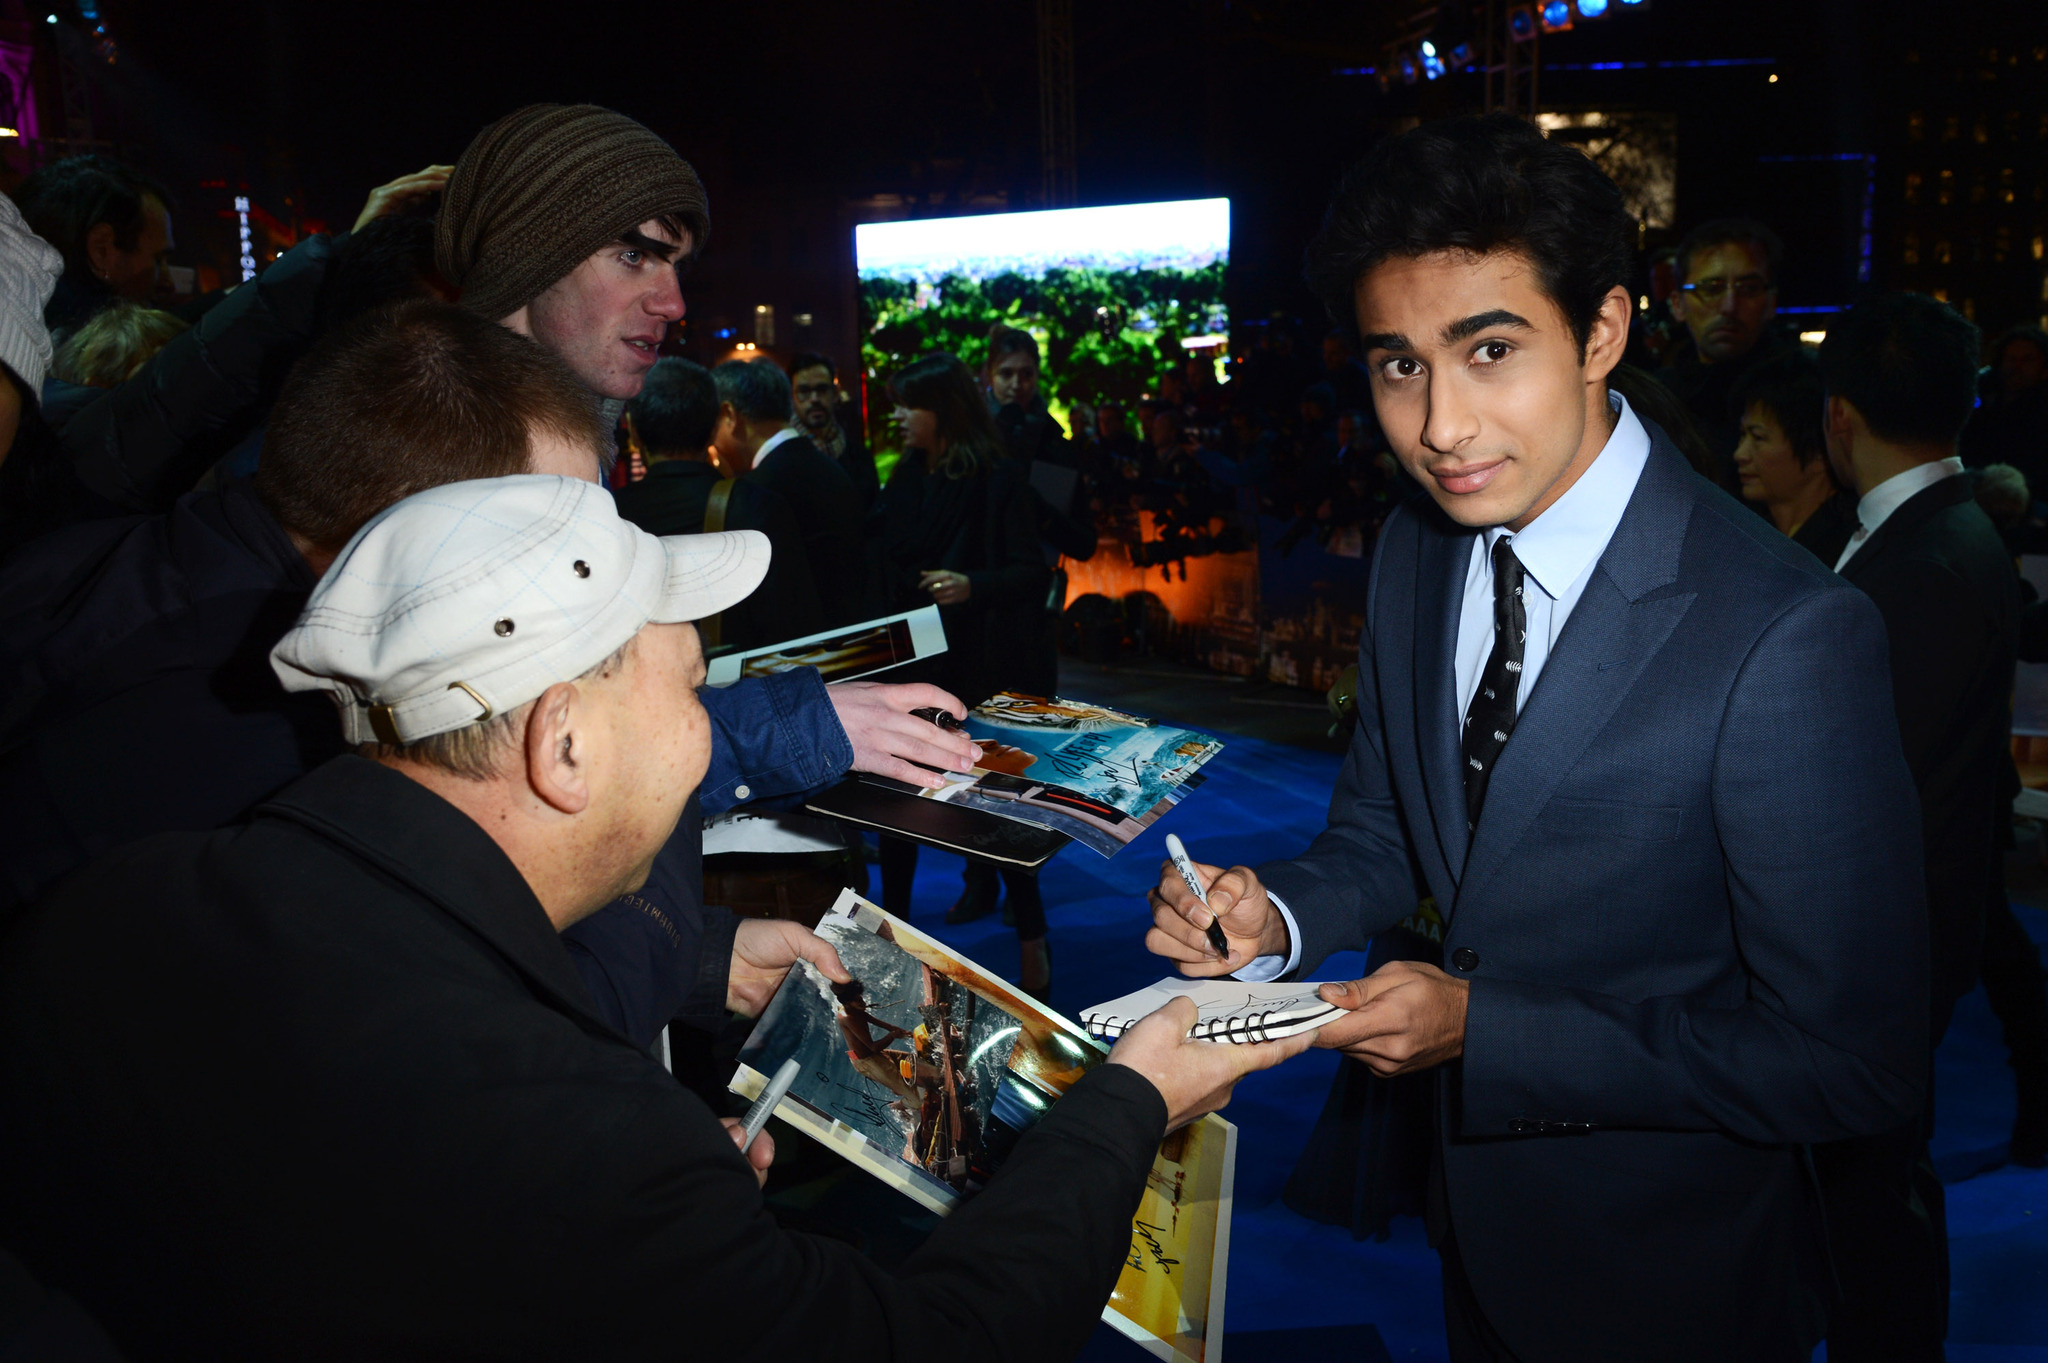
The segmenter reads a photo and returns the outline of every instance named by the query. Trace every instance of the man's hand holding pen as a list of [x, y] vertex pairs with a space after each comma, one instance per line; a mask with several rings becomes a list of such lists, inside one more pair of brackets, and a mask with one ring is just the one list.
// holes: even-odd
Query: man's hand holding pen
[[[1226, 869], [1195, 861], [1190, 863], [1204, 886], [1209, 902], [1205, 908], [1170, 860], [1162, 863], [1160, 883], [1147, 895], [1155, 923], [1145, 939], [1148, 951], [1174, 962], [1183, 974], [1194, 978], [1228, 975], [1260, 955], [1287, 955], [1289, 946], [1285, 925], [1251, 868], [1242, 866]], [[1220, 960], [1207, 939], [1206, 929], [1213, 918], [1223, 929], [1230, 953]]]

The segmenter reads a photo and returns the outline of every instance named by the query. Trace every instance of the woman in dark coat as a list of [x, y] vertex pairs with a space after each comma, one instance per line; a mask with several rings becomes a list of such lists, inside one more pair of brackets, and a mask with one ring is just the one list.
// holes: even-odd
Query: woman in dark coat
[[[934, 682], [972, 705], [1003, 689], [1026, 689], [1038, 676], [1037, 644], [1049, 578], [1039, 547], [1028, 483], [1006, 451], [973, 374], [951, 354], [932, 354], [913, 362], [889, 384], [906, 449], [871, 514], [870, 533], [879, 543], [890, 612], [938, 603], [949, 651], [908, 669], [902, 679]], [[1023, 988], [1042, 997], [1050, 986], [1043, 906], [1034, 875], [1003, 871], [1020, 940]], [[883, 907], [900, 914], [908, 910], [916, 844], [884, 838], [882, 855]], [[996, 872], [985, 863], [970, 861], [965, 892], [947, 919], [957, 923], [981, 916], [996, 905]]]

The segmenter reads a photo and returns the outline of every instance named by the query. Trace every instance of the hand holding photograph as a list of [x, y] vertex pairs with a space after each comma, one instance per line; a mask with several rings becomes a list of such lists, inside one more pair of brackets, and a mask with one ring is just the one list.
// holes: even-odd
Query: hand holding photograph
[[[753, 1100], [792, 1059], [800, 1069], [775, 1114], [933, 1212], [946, 1213], [986, 1184], [1021, 1137], [1068, 1087], [1107, 1056], [1104, 1047], [1063, 1017], [848, 890], [818, 924], [855, 981], [835, 985], [803, 961], [793, 968], [741, 1052], [731, 1090]], [[1103, 1319], [1162, 1359], [1207, 1363], [1221, 1339], [1237, 1129], [1213, 1114], [1169, 1136], [1162, 1144], [1132, 1226], [1131, 1250]]]

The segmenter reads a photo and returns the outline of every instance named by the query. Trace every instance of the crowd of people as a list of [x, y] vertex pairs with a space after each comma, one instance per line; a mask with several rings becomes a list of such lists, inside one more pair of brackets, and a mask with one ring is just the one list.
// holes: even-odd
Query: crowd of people
[[[981, 355], [926, 354], [885, 379], [902, 452], [884, 479], [829, 355], [698, 363], [662, 352], [713, 213], [693, 168], [647, 128], [596, 106], [532, 105], [485, 127], [459, 157], [380, 186], [348, 233], [310, 236], [245, 284], [168, 311], [151, 306], [174, 203], [161, 183], [99, 155], [47, 166], [0, 207], [0, 1188], [0, 1336], [60, 1357], [629, 1357], [689, 1350], [749, 1357], [1046, 1359], [1078, 1351], [1111, 1290], [1158, 1141], [1311, 1042], [1194, 1043], [1185, 1002], [1141, 1022], [1031, 1130], [989, 1185], [896, 1272], [766, 1214], [758, 1188], [774, 1155], [658, 1054], [759, 1012], [798, 961], [842, 983], [846, 967], [801, 921], [720, 906], [718, 817], [867, 773], [930, 788], [976, 764], [976, 744], [930, 719], [1001, 691], [1054, 692], [1064, 564], [1120, 538], [1145, 565], [1250, 547], [1261, 515], [1332, 553], [1376, 558], [1348, 761], [1315, 844], [1263, 867], [1199, 867], [1208, 901], [1163, 871], [1146, 945], [1188, 974], [1295, 979], [1337, 950], [1371, 948], [1373, 974], [1323, 989], [1348, 1012], [1316, 1037], [1370, 1093], [1362, 1176], [1405, 1188], [1440, 1249], [1454, 1358], [1804, 1357], [1824, 1331], [1834, 1360], [1939, 1358], [1948, 1291], [1941, 1188], [1928, 1162], [1931, 1056], [1956, 1002], [1982, 979], [2006, 1027], [2021, 1098], [2011, 1157], [2048, 1164], [2048, 1004], [2039, 957], [2006, 902], [2015, 660], [2048, 653], [2048, 619], [2015, 572], [2048, 467], [2048, 335], [2027, 327], [1996, 342], [1932, 298], [1876, 293], [1833, 321], [1817, 352], [1776, 329], [1777, 238], [1747, 219], [1703, 223], [1676, 250], [1672, 345], [1651, 346], [1633, 294], [1633, 224], [1592, 162], [1507, 117], [1454, 120], [1388, 138], [1342, 182], [1308, 262], [1335, 324], [1316, 361], [1271, 327], [1223, 381], [1197, 354], [1141, 402], [1047, 410], [1033, 336], [996, 325]], [[805, 669], [705, 688], [705, 658], [935, 604], [949, 648], [878, 681], [827, 684]], [[1049, 999], [1053, 961], [1037, 876], [971, 859], [949, 923], [1003, 911], [1017, 929], [1021, 987]], [[917, 845], [882, 838], [881, 903], [907, 914]], [[798, 836], [864, 885], [857, 841], [794, 821]], [[1399, 1122], [1423, 1133], [1405, 1169], [1379, 1137]]]

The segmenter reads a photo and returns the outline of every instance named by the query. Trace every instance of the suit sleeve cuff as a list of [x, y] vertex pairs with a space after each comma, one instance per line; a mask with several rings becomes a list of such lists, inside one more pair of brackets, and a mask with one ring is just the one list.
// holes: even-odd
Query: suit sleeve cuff
[[1268, 889], [1268, 898], [1281, 916], [1288, 933], [1289, 950], [1286, 956], [1274, 955], [1260, 956], [1233, 973], [1233, 978], [1247, 982], [1266, 982], [1293, 975], [1299, 968], [1301, 957], [1299, 928], [1291, 912], [1281, 897]]

